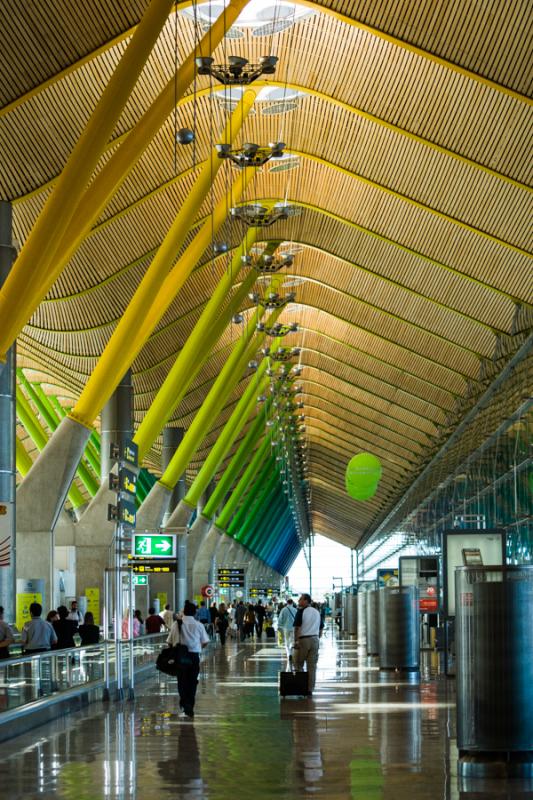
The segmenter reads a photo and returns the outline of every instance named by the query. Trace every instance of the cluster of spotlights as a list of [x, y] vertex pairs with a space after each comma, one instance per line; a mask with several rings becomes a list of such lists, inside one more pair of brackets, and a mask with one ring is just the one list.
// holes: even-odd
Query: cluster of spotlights
[[285, 146], [284, 142], [271, 143], [267, 146], [260, 146], [254, 143], [246, 143], [240, 148], [232, 148], [231, 144], [224, 143], [215, 145], [217, 152], [219, 158], [230, 160], [239, 167], [243, 168], [250, 167], [254, 167], [259, 168], [274, 158], [282, 158]]
[[237, 86], [248, 85], [263, 75], [274, 75], [278, 60], [276, 56], [269, 55], [260, 57], [257, 64], [253, 64], [243, 57], [237, 56], [229, 56], [227, 64], [215, 64], [214, 58], [202, 56], [195, 59], [196, 66], [198, 75], [209, 75], [226, 86]]

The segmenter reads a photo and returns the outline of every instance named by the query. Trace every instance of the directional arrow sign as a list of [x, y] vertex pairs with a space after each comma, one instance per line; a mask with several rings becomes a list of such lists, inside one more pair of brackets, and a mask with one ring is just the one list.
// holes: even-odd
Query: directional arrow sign
[[132, 540], [132, 555], [134, 559], [144, 558], [155, 559], [159, 558], [166, 559], [172, 559], [176, 557], [176, 539], [175, 535], [170, 535], [135, 533]]

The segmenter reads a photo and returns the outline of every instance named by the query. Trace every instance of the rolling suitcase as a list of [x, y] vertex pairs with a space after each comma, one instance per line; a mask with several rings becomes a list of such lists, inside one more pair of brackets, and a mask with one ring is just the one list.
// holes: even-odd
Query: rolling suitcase
[[274, 629], [272, 626], [268, 626], [267, 628], [266, 626], [266, 635], [267, 639], [275, 639], [276, 634]]
[[308, 676], [307, 672], [280, 672], [280, 677], [279, 692], [282, 697], [291, 696], [308, 696]]

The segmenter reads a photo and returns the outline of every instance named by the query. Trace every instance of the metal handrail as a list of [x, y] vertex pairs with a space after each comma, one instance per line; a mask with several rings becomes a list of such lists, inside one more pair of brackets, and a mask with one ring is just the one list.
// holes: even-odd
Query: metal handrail
[[[115, 639], [103, 639], [101, 642], [90, 645], [80, 646], [69, 648], [52, 649], [22, 656], [12, 657], [0, 660], [0, 671], [3, 667], [10, 666], [22, 663], [29, 663], [36, 660], [47, 658], [96, 650], [98, 648], [113, 646], [117, 643]], [[165, 632], [148, 634], [133, 638], [120, 640], [121, 644], [125, 645], [131, 643], [136, 643], [153, 639], [164, 636]]]

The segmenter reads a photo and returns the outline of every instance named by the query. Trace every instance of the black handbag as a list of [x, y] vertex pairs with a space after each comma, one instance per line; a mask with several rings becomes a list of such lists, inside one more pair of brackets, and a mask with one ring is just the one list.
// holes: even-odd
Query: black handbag
[[170, 676], [176, 677], [183, 668], [192, 665], [193, 660], [189, 651], [186, 645], [179, 643], [174, 646], [164, 648], [158, 656], [156, 662], [156, 669]]

